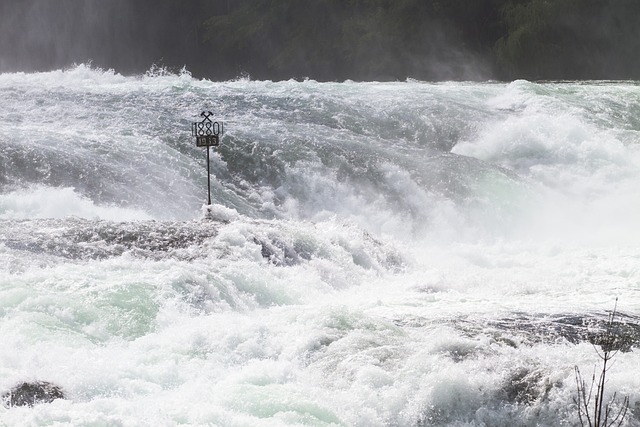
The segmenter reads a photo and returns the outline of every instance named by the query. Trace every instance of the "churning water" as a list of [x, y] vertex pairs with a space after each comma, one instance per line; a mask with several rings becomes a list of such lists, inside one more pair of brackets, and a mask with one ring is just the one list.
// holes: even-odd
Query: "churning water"
[[[68, 399], [27, 407], [0, 407], [0, 425], [155, 426], [577, 426], [575, 365], [588, 377], [600, 360], [586, 337], [589, 326], [604, 319], [618, 297], [619, 318], [627, 323], [628, 343], [609, 372], [606, 394], [631, 398], [625, 425], [640, 426], [640, 376], [636, 326], [640, 321], [640, 88], [637, 82], [483, 83], [344, 83], [235, 81], [216, 83], [163, 71], [130, 78], [81, 65], [63, 72], [0, 75], [0, 393], [24, 381], [51, 381], [63, 389]], [[204, 150], [195, 147], [189, 127], [204, 109], [225, 122], [225, 136], [212, 157], [214, 207], [204, 211], [207, 183]]]

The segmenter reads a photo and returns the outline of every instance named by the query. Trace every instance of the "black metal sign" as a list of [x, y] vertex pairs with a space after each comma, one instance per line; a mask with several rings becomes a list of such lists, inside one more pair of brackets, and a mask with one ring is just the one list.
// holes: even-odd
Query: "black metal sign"
[[211, 117], [213, 113], [204, 111], [200, 114], [203, 118], [202, 121], [192, 123], [192, 134], [196, 139], [196, 147], [207, 147], [207, 165], [208, 187], [208, 205], [211, 205], [211, 195], [210, 172], [210, 147], [218, 147], [220, 142], [220, 137], [223, 133], [224, 127], [222, 122], [212, 121]]
[[192, 123], [192, 133], [196, 138], [196, 146], [201, 147], [218, 146], [220, 137], [224, 130], [224, 126], [222, 122], [212, 121], [210, 118], [214, 113], [202, 111], [201, 116], [204, 117], [202, 121]]

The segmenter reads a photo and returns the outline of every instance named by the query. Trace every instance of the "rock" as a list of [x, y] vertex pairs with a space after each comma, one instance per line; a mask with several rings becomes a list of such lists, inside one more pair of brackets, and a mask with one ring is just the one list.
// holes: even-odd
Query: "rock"
[[311, 258], [310, 254], [304, 253], [299, 254], [294, 246], [291, 245], [272, 236], [268, 238], [259, 238], [254, 236], [252, 241], [256, 244], [261, 246], [261, 253], [262, 257], [277, 266], [292, 266], [300, 264], [302, 259], [310, 260]]
[[6, 407], [21, 406], [31, 406], [42, 403], [49, 403], [56, 399], [65, 399], [64, 393], [60, 387], [49, 382], [43, 381], [38, 381], [34, 382], [25, 382], [14, 387], [9, 391], [1, 395], [2, 401]]
[[530, 405], [534, 402], [546, 398], [552, 387], [552, 385], [548, 377], [543, 371], [529, 367], [519, 367], [510, 373], [505, 382], [503, 390], [507, 401], [521, 404]]

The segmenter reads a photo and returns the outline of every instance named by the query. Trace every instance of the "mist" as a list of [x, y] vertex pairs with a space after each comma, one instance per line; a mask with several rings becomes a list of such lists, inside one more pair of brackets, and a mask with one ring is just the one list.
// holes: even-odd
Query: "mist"
[[3, 0], [0, 4], [0, 72], [29, 72], [59, 69], [82, 63], [127, 74], [143, 73], [155, 65], [175, 70], [185, 67], [196, 77], [225, 81], [245, 74], [259, 80], [313, 79], [322, 81], [363, 80], [404, 80], [408, 78], [423, 80], [511, 80], [640, 79], [640, 29], [636, 26], [640, 13], [640, 2], [630, 0], [577, 2], [573, 0], [548, 2], [541, 0], [452, 0], [445, 2], [433, 0], [366, 0], [355, 2], [332, 0], [281, 0], [277, 2], [262, 0], [134, 0], [29, 0], [13, 1]]
[[168, 1], [162, 2], [115, 0], [25, 0], [20, 2], [4, 1], [0, 6], [0, 72], [33, 71], [44, 71], [68, 67], [75, 63], [90, 63], [94, 66], [113, 69], [128, 74], [144, 71], [154, 64], [179, 67], [193, 63], [197, 55], [197, 14], [192, 6], [198, 6], [200, 2], [188, 2]]

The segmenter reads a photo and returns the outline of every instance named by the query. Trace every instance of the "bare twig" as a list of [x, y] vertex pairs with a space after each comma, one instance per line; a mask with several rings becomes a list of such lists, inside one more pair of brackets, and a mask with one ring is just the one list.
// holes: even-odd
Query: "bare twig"
[[[617, 400], [615, 392], [608, 403], [604, 404], [606, 379], [606, 375], [613, 364], [612, 360], [619, 351], [621, 342], [614, 329], [614, 323], [617, 310], [617, 299], [613, 310], [602, 333], [594, 337], [592, 343], [598, 356], [602, 361], [602, 366], [598, 380], [596, 381], [595, 369], [592, 377], [591, 384], [587, 394], [587, 386], [577, 366], [575, 368], [575, 374], [577, 389], [577, 399], [573, 399], [578, 409], [578, 416], [581, 426], [598, 427], [620, 427], [624, 421], [629, 405], [629, 400], [628, 396], [623, 399], [620, 407], [615, 416], [613, 407]], [[595, 398], [592, 411], [588, 410], [592, 400], [594, 385], [596, 389]]]

